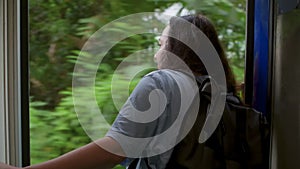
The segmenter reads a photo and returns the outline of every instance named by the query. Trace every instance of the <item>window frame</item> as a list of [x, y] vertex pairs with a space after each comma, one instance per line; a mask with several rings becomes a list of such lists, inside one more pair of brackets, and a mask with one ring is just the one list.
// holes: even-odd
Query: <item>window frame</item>
[[4, 150], [0, 152], [0, 161], [17, 166], [24, 166], [29, 165], [30, 154], [29, 151], [30, 148], [29, 143], [29, 106], [28, 63], [28, 0], [1, 0], [1, 11], [0, 18], [1, 16], [0, 26], [1, 24], [0, 49], [0, 92], [2, 93], [0, 96], [0, 148]]
[[246, 15], [247, 19], [246, 24], [246, 48], [245, 67], [245, 75], [244, 82], [245, 86], [244, 90], [245, 94], [245, 98], [244, 99], [246, 104], [251, 105], [252, 105], [253, 97], [253, 79], [254, 73], [253, 75], [254, 68], [253, 70], [254, 64], [254, 38], [254, 17], [255, 1], [251, 0], [247, 0], [247, 11]]

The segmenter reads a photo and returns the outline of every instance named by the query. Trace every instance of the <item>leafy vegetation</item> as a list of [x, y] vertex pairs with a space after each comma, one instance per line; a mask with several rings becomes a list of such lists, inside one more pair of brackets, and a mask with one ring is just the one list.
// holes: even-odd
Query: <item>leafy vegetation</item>
[[[83, 0], [79, 1], [61, 0], [30, 0], [30, 68], [31, 100], [30, 107], [31, 119], [30, 123], [31, 133], [31, 159], [33, 164], [48, 160], [92, 141], [81, 126], [74, 109], [72, 94], [72, 74], [76, 60], [84, 44], [93, 33], [106, 24], [120, 17], [139, 12], [154, 12], [158, 14], [167, 11], [171, 11], [178, 15], [186, 13], [202, 13], [208, 16], [215, 24], [239, 83], [243, 81], [245, 41], [245, 1], [241, 0], [167, 0], [148, 0], [144, 1], [136, 0]], [[148, 49], [149, 53], [153, 53], [157, 49], [155, 35], [145, 34], [133, 36], [122, 41], [113, 47], [106, 56], [98, 70], [97, 76], [95, 80], [95, 86], [96, 100], [103, 115], [108, 123], [112, 123], [118, 111], [112, 99], [111, 86], [114, 71], [121, 61], [129, 55], [143, 49]], [[138, 74], [130, 83], [129, 91], [123, 89], [124, 84], [128, 86], [128, 81], [122, 78], [122, 74], [117, 74], [117, 90], [121, 96], [128, 96], [141, 77], [152, 70], [148, 69]], [[124, 73], [134, 73], [142, 67], [148, 67], [153, 61], [152, 57], [144, 57], [134, 56], [139, 64], [133, 65], [124, 71]], [[119, 24], [118, 30], [130, 29], [132, 25]], [[104, 126], [102, 131], [94, 131], [102, 133], [98, 136], [103, 136], [106, 131]], [[92, 117], [88, 117], [84, 120], [90, 121]], [[85, 105], [88, 99], [80, 104]], [[92, 66], [87, 64], [86, 67]]]

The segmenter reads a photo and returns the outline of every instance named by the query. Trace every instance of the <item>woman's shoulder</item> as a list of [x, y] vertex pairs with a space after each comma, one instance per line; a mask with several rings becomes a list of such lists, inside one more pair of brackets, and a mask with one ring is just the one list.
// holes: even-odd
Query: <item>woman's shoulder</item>
[[162, 69], [158, 70], [151, 72], [144, 76], [144, 78], [148, 78], [147, 77], [154, 79], [156, 81], [174, 81], [172, 80], [181, 81], [194, 81], [195, 79], [195, 77], [191, 74], [193, 73], [189, 73], [176, 70], [166, 69]]
[[159, 69], [161, 70], [156, 70], [149, 73], [144, 76], [146, 77], [152, 77], [167, 76], [169, 71], [170, 70], [164, 69]]
[[167, 73], [169, 72], [165, 70], [156, 70], [147, 74], [140, 80], [139, 85], [144, 87], [155, 88], [163, 88], [169, 83], [173, 80], [171, 76]]
[[161, 70], [156, 70], [149, 73], [144, 76], [145, 77], [158, 77], [171, 78], [173, 76], [188, 76], [188, 74], [177, 70], [165, 69], [159, 69]]

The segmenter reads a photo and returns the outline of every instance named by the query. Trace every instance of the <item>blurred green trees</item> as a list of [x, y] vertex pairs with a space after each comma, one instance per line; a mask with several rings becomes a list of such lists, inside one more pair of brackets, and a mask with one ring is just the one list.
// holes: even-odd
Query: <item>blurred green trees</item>
[[[158, 14], [167, 11], [172, 12], [177, 15], [181, 15], [187, 13], [201, 13], [206, 15], [212, 20], [216, 27], [220, 38], [225, 48], [235, 74], [239, 82], [243, 82], [244, 66], [245, 38], [245, 5], [246, 1], [242, 0], [149, 0], [142, 1], [138, 0], [82, 0], [78, 1], [64, 0], [30, 0], [30, 81], [31, 87], [30, 91], [31, 99], [30, 108], [31, 118], [30, 122], [31, 134], [31, 159], [33, 164], [50, 159], [83, 145], [91, 141], [84, 131], [81, 127], [74, 109], [72, 94], [72, 74], [76, 60], [83, 45], [93, 33], [106, 24], [123, 16], [139, 12], [155, 12]], [[95, 83], [95, 91], [98, 104], [106, 120], [111, 124], [118, 112], [111, 97], [111, 82], [114, 71], [121, 61], [129, 55], [143, 49], [147, 49], [153, 53], [157, 48], [155, 35], [147, 34], [145, 35], [138, 35], [125, 39], [113, 47], [106, 56], [99, 68]], [[132, 66], [126, 71], [135, 73], [138, 67], [143, 67], [153, 61], [152, 57], [143, 58], [137, 57], [140, 64]], [[130, 85], [130, 90], [132, 90], [142, 76], [152, 70], [147, 70], [137, 75]], [[131, 29], [130, 25], [125, 25], [120, 24], [119, 29]], [[119, 77], [118, 83], [121, 87], [127, 81]], [[127, 93], [131, 91], [124, 91], [120, 87], [119, 91]], [[99, 131], [99, 133], [105, 133], [105, 131]]]

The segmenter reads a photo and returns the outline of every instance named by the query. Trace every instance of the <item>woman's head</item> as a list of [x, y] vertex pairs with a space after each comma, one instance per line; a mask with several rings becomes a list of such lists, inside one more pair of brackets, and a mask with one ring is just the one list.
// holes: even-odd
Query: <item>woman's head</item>
[[[167, 35], [172, 35], [176, 34], [176, 37], [183, 37], [188, 38], [190, 42], [195, 38], [201, 38], [199, 37], [195, 37], [192, 30], [182, 29], [180, 27], [182, 24], [182, 19], [191, 23], [201, 30], [205, 34], [212, 44], [217, 52], [222, 63], [226, 76], [227, 86], [228, 90], [235, 93], [236, 92], [235, 87], [235, 79], [221, 44], [218, 38], [218, 35], [213, 25], [209, 20], [209, 19], [202, 15], [189, 15], [185, 16], [181, 16], [180, 18], [175, 17], [171, 18], [170, 22], [162, 34], [160, 39], [161, 49], [169, 52], [180, 58], [189, 68], [195, 75], [208, 75], [204, 65], [196, 53], [190, 48], [182, 42]], [[169, 60], [167, 62], [174, 62], [174, 56], [171, 60], [162, 53], [157, 53], [156, 59], [158, 62], [158, 68], [171, 68], [175, 66], [171, 64], [166, 64], [162, 62], [165, 60]], [[205, 57], [210, 57], [209, 55]]]

